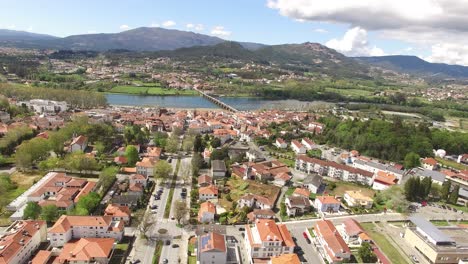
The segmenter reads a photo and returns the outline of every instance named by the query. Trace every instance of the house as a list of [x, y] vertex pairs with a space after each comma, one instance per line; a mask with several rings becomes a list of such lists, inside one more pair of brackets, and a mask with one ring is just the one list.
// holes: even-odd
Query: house
[[321, 134], [324, 128], [324, 124], [323, 124], [316, 122], [310, 122], [308, 125], [308, 129], [312, 131], [317, 134]]
[[249, 162], [258, 162], [265, 161], [265, 158], [261, 152], [254, 150], [250, 150], [246, 152], [246, 158], [247, 158]]
[[137, 174], [139, 174], [143, 175], [147, 177], [151, 177], [153, 176], [154, 166], [156, 165], [156, 161], [154, 158], [148, 157], [144, 157], [142, 160], [136, 163], [136, 170]]
[[148, 180], [149, 180], [147, 176], [140, 174], [133, 174], [129, 176], [129, 182], [130, 186], [133, 185], [138, 184], [146, 188], [147, 184], [148, 184]]
[[143, 195], [144, 191], [144, 186], [140, 183], [131, 183], [128, 188], [127, 191], [128, 195], [138, 196], [141, 197]]
[[457, 163], [468, 164], [468, 154], [461, 154], [463, 155], [459, 155], [457, 159]]
[[322, 177], [316, 174], [308, 174], [304, 179], [302, 183], [303, 187], [307, 188], [311, 193], [317, 193], [322, 183]]
[[47, 226], [45, 221], [20, 220], [14, 222], [2, 232], [0, 239], [0, 263], [10, 264], [25, 263], [34, 255], [40, 244], [47, 241]]
[[211, 151], [209, 149], [205, 148], [203, 152], [203, 157], [205, 162], [208, 163], [210, 161]]
[[308, 189], [304, 188], [296, 188], [292, 194], [292, 196], [296, 196], [303, 197], [309, 199], [309, 198], [311, 194], [311, 193]]
[[241, 208], [246, 207], [260, 209], [264, 209], [262, 210], [268, 209], [272, 209], [274, 205], [274, 201], [271, 201], [269, 198], [262, 196], [254, 194], [246, 194], [244, 195], [238, 199], [238, 207]]
[[372, 208], [373, 203], [373, 199], [369, 196], [365, 195], [360, 191], [345, 191], [344, 195], [343, 197], [349, 207], [362, 207], [368, 209]]
[[430, 177], [431, 178], [433, 183], [437, 183], [437, 184], [441, 185], [445, 182], [446, 178], [446, 176], [445, 174], [438, 171], [431, 170], [423, 168], [414, 168], [407, 174], [415, 176], [420, 177], [421, 180], [426, 177]]
[[209, 201], [207, 201], [200, 204], [200, 208], [198, 212], [198, 221], [201, 223], [213, 223], [216, 213], [216, 206], [212, 203]]
[[374, 161], [372, 161], [363, 157], [359, 157], [354, 159], [353, 164], [354, 167], [360, 169], [371, 172], [375, 175], [376, 174], [380, 171], [382, 171], [386, 173], [390, 173], [396, 176], [398, 180], [401, 180], [403, 176], [407, 173], [403, 170], [401, 165], [397, 164], [392, 165], [388, 164], [384, 164]]
[[198, 186], [201, 187], [206, 187], [212, 184], [213, 182], [213, 181], [212, 177], [211, 177], [207, 175], [202, 175], [198, 177]]
[[291, 147], [296, 154], [305, 154], [307, 149], [306, 148], [305, 146], [300, 143], [300, 142], [296, 140], [292, 140], [291, 145]]
[[143, 154], [144, 156], [152, 158], [155, 160], [159, 160], [160, 157], [162, 152], [162, 148], [156, 147], [148, 147], [146, 151], [147, 152]]
[[426, 158], [421, 161], [421, 163], [422, 167], [429, 170], [436, 170], [438, 167], [438, 161], [433, 158]]
[[48, 264], [52, 257], [52, 251], [43, 250], [39, 250], [32, 260], [30, 264]]
[[129, 207], [127, 206], [122, 206], [115, 204], [109, 204], [106, 208], [104, 214], [104, 216], [111, 216], [113, 221], [123, 221], [125, 225], [129, 225], [130, 224], [131, 216], [131, 212]]
[[200, 189], [198, 190], [199, 196], [199, 200], [202, 201], [206, 201], [212, 199], [217, 199], [218, 197], [218, 189], [217, 187], [213, 185], [208, 185], [210, 186], [198, 188]]
[[48, 239], [53, 247], [60, 247], [64, 245], [72, 239], [89, 238], [112, 238], [118, 241], [122, 239], [124, 232], [124, 221], [116, 221], [112, 220], [112, 216], [74, 216], [62, 215], [52, 227], [48, 230]]
[[69, 242], [64, 245], [62, 251], [55, 260], [54, 263], [70, 263], [93, 264], [107, 264], [112, 256], [115, 240], [112, 238], [81, 238], [81, 239]]
[[271, 257], [270, 262], [269, 260], [268, 264], [300, 264], [302, 263], [299, 258], [297, 254], [291, 253], [293, 254], [284, 254], [277, 256]]
[[277, 138], [275, 142], [275, 146], [279, 148], [283, 149], [287, 148], [288, 145], [287, 144], [282, 138]]
[[112, 199], [112, 203], [121, 206], [126, 206], [130, 208], [136, 208], [140, 199], [140, 195], [132, 195], [126, 194], [128, 195], [115, 195]]
[[271, 209], [255, 209], [247, 215], [247, 219], [248, 218], [250, 222], [255, 222], [255, 220], [260, 219], [273, 219], [277, 216], [276, 215]]
[[326, 259], [328, 263], [341, 263], [350, 259], [351, 253], [349, 248], [331, 221], [327, 220], [320, 220], [316, 222], [314, 227], [313, 232], [323, 250], [319, 251], [324, 259]]
[[290, 181], [292, 177], [292, 176], [285, 172], [283, 172], [274, 176], [273, 184], [279, 187], [282, 187], [288, 184]]
[[128, 161], [126, 157], [124, 156], [118, 156], [114, 158], [114, 163], [119, 164], [117, 165], [122, 165], [127, 163]]
[[288, 216], [295, 216], [302, 215], [306, 213], [311, 211], [311, 202], [307, 196], [307, 198], [302, 196], [290, 196], [285, 199], [285, 200], [286, 209]]
[[215, 232], [212, 232], [202, 235], [197, 239], [198, 243], [197, 250], [197, 263], [204, 264], [223, 264], [227, 263], [227, 250], [226, 239], [225, 235], [220, 234]]
[[327, 212], [330, 213], [335, 213], [339, 211], [341, 204], [342, 203], [335, 198], [336, 197], [330, 196], [317, 196], [314, 202], [314, 206], [318, 212], [323, 213]]
[[74, 138], [69, 147], [69, 152], [74, 152], [78, 151], [85, 152], [85, 151], [88, 146], [88, 138], [85, 136], [81, 135], [79, 136]]
[[302, 145], [307, 149], [305, 150], [310, 150], [318, 148], [318, 145], [314, 142], [311, 140], [307, 138], [303, 138], [301, 141]]
[[295, 244], [290, 233], [285, 224], [276, 224], [274, 220], [266, 219], [258, 219], [253, 226], [249, 225], [246, 225], [245, 245], [248, 256], [253, 259], [249, 263], [254, 263], [256, 259], [264, 260], [268, 260], [272, 257], [284, 254], [292, 254], [294, 250]]
[[369, 242], [370, 244], [371, 240], [362, 227], [359, 222], [352, 218], [348, 218], [343, 222], [340, 230], [339, 230], [342, 237], [347, 244], [355, 244], [360, 245], [364, 242]]
[[226, 168], [225, 162], [222, 160], [213, 160], [211, 163], [212, 178], [222, 178], [226, 176], [227, 169]]
[[397, 177], [393, 174], [391, 173], [387, 173], [383, 171], [378, 171], [377, 175], [375, 176], [374, 181], [372, 187], [375, 190], [385, 190], [396, 184], [397, 180], [398, 181]]

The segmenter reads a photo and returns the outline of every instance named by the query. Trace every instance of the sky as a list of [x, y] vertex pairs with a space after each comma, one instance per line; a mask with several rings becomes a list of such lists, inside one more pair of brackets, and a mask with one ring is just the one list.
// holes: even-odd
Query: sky
[[78, 34], [99, 33], [115, 33], [139, 27], [162, 27], [172, 29], [186, 30], [219, 37], [230, 40], [274, 44], [313, 42], [318, 42], [349, 56], [415, 55], [429, 61], [453, 64], [468, 65], [468, 0], [299, 0], [150, 0], [0, 0], [0, 28], [48, 34], [61, 37]]

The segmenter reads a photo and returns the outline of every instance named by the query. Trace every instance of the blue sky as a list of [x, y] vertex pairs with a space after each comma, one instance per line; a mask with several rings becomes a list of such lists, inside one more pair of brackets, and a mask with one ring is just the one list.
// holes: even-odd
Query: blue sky
[[[351, 56], [364, 55], [411, 54], [436, 61], [459, 62], [454, 58], [443, 56], [458, 47], [450, 47], [451, 43], [438, 43], [436, 38], [428, 39], [418, 31], [412, 31], [405, 25], [407, 17], [401, 16], [408, 8], [400, 9], [399, 4], [403, 5], [407, 0], [380, 0], [376, 2], [373, 10], [384, 10], [385, 14], [369, 13], [365, 7], [370, 0], [234, 0], [229, 1], [219, 0], [172, 0], [168, 1], [116, 0], [0, 0], [0, 28], [5, 28], [49, 34], [61, 37], [76, 34], [117, 32], [143, 26], [158, 26], [176, 29], [196, 31], [200, 33], [219, 36], [227, 39], [272, 44], [312, 42], [319, 42]], [[401, 25], [388, 25], [378, 16], [401, 21]], [[453, 0], [417, 0], [421, 2], [449, 2]], [[425, 21], [426, 30], [429, 34], [432, 24]], [[465, 62], [460, 60], [460, 64], [468, 64], [468, 57]], [[187, 28], [187, 24], [192, 24], [192, 28]], [[350, 11], [344, 15], [347, 7]]]

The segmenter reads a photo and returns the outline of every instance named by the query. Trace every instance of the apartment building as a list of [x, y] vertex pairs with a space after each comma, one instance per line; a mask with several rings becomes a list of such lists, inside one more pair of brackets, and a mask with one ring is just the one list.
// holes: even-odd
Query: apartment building
[[351, 251], [341, 236], [332, 222], [328, 220], [321, 220], [315, 223], [313, 231], [322, 250], [319, 251], [323, 258], [327, 260], [329, 264], [330, 263], [341, 263], [345, 261], [350, 259], [351, 255]]

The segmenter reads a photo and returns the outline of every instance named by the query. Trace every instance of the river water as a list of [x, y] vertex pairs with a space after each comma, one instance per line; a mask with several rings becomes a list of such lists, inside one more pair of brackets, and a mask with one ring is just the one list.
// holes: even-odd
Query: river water
[[[106, 94], [107, 102], [112, 105], [144, 106], [157, 106], [165, 108], [220, 108], [210, 101], [203, 97], [199, 96], [147, 96], [123, 94]], [[247, 110], [268, 109], [284, 109], [288, 108], [295, 109], [302, 109], [324, 102], [302, 102], [295, 100], [271, 100], [259, 98], [231, 97], [219, 97], [220, 100], [229, 105], [241, 111]]]

